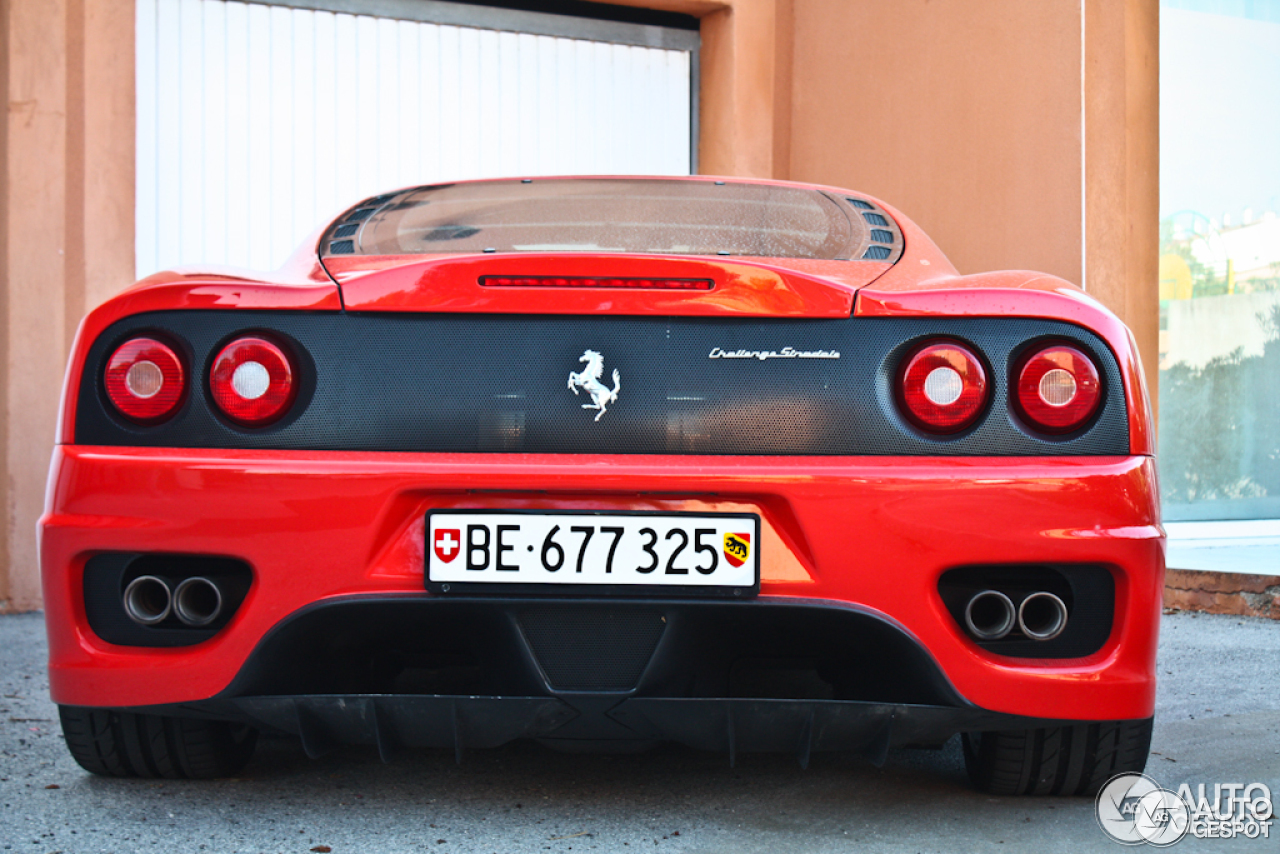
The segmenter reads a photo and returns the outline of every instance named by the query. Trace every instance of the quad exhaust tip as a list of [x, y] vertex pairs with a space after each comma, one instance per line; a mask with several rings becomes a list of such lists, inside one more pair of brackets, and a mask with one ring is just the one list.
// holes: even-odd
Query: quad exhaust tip
[[1016, 628], [1030, 641], [1047, 641], [1056, 638], [1065, 630], [1068, 620], [1067, 606], [1060, 597], [1050, 592], [1040, 591], [1029, 594], [1015, 607], [1009, 596], [998, 590], [988, 589], [973, 595], [965, 606], [964, 622], [971, 635], [983, 642], [1004, 639]]
[[123, 598], [123, 602], [126, 613], [135, 622], [144, 626], [152, 626], [162, 622], [170, 615], [172, 603], [172, 594], [167, 582], [155, 576], [145, 575], [135, 579], [126, 587]]
[[1043, 591], [1030, 594], [1020, 604], [1018, 611], [1018, 624], [1023, 634], [1030, 639], [1038, 641], [1046, 641], [1058, 637], [1066, 627], [1068, 619], [1067, 609], [1062, 599], [1053, 593]]
[[1013, 629], [1017, 623], [1016, 611], [1011, 599], [1005, 594], [999, 591], [989, 589], [975, 594], [967, 603], [964, 614], [965, 623], [971, 634], [980, 640], [996, 640], [1006, 637]]
[[194, 627], [203, 627], [215, 621], [222, 612], [223, 604], [223, 597], [218, 585], [207, 578], [197, 576], [186, 579], [179, 584], [174, 594], [174, 612], [184, 624]]
[[184, 624], [194, 628], [207, 626], [217, 620], [223, 611], [224, 597], [219, 586], [208, 578], [198, 576], [185, 579], [172, 589], [168, 580], [152, 575], [143, 575], [128, 583], [123, 595], [123, 606], [128, 617], [141, 626], [155, 626], [165, 621], [171, 614]]

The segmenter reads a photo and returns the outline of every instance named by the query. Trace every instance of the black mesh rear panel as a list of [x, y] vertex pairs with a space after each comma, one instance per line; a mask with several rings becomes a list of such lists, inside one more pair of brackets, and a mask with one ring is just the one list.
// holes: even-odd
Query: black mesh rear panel
[[[1127, 455], [1129, 442], [1122, 386], [1114, 358], [1097, 336], [1071, 324], [1019, 318], [853, 318], [806, 320], [561, 316], [191, 310], [132, 316], [112, 326], [92, 346], [79, 395], [76, 423], [77, 444], [185, 447], [484, 452], [795, 455]], [[958, 337], [984, 354], [994, 387], [992, 405], [976, 427], [956, 437], [929, 437], [909, 425], [898, 412], [893, 390], [901, 360], [913, 345], [937, 336]], [[1008, 405], [1010, 363], [1033, 341], [1068, 340], [1095, 358], [1102, 374], [1105, 398], [1097, 418], [1082, 434], [1055, 439], [1036, 436], [1018, 425]], [[249, 332], [269, 335], [297, 357], [303, 388], [288, 418], [260, 431], [236, 427], [215, 412], [206, 386], [210, 360], [230, 338]], [[181, 349], [197, 382], [177, 415], [165, 424], [143, 428], [125, 422], [109, 407], [103, 386], [103, 368], [112, 350], [132, 335], [161, 336]], [[581, 359], [588, 349], [602, 354], [600, 381], [611, 390], [618, 371], [618, 394], [598, 419], [586, 389], [570, 390], [569, 375], [588, 367]], [[786, 358], [787, 350], [838, 353], [840, 358]], [[775, 358], [724, 358], [739, 353], [779, 353]]]

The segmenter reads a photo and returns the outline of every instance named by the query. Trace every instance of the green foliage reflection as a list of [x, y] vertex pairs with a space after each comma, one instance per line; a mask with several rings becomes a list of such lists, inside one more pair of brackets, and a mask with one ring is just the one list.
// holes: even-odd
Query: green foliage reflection
[[1164, 501], [1174, 503], [1280, 496], [1280, 396], [1275, 393], [1280, 377], [1280, 305], [1259, 320], [1268, 334], [1262, 355], [1244, 356], [1241, 349], [1196, 368], [1178, 362], [1160, 371], [1160, 473]]

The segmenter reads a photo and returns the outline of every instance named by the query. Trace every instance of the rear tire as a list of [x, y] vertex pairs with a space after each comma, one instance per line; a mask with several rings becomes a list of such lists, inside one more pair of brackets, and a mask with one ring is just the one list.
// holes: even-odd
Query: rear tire
[[970, 778], [978, 789], [998, 795], [1092, 795], [1116, 773], [1141, 773], [1148, 759], [1154, 718], [1144, 720], [1102, 722], [1030, 730], [998, 731], [962, 734], [965, 762]]
[[207, 779], [230, 775], [242, 769], [252, 757], [258, 734], [252, 727], [220, 721], [162, 716], [60, 705], [59, 710], [65, 742], [75, 761], [88, 772], [104, 776], [182, 779]]

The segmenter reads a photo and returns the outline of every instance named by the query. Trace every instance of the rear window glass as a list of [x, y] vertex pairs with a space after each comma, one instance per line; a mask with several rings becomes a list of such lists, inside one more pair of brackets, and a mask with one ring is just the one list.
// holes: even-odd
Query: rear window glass
[[850, 217], [836, 201], [820, 192], [801, 188], [729, 182], [616, 179], [534, 180], [428, 186], [370, 200], [350, 211], [330, 229], [325, 239], [325, 255], [364, 255], [564, 251], [706, 255], [734, 255], [843, 260], [866, 241], [867, 225]]

